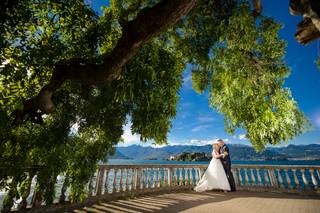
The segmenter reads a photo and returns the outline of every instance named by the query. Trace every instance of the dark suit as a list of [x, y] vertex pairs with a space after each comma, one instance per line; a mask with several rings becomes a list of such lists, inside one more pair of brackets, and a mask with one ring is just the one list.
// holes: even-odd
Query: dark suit
[[227, 153], [229, 153], [225, 156], [220, 158], [220, 159], [222, 163], [228, 179], [230, 185], [231, 191], [236, 191], [235, 183], [233, 175], [231, 169], [231, 162], [229, 149], [227, 145], [225, 143], [220, 149], [220, 154]]

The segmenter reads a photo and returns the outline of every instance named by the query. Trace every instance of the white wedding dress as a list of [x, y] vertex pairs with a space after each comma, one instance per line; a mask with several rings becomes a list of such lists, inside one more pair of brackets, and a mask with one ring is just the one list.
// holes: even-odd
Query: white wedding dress
[[229, 190], [230, 190], [230, 185], [228, 181], [227, 177], [220, 159], [216, 159], [215, 156], [216, 156], [214, 151], [213, 150], [212, 155], [213, 157], [208, 167], [198, 183], [194, 189], [195, 191], [200, 192], [201, 192], [214, 189]]

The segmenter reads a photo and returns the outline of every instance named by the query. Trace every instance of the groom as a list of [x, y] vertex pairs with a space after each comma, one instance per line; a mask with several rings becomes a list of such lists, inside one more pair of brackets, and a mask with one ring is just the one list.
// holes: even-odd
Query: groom
[[226, 145], [222, 139], [219, 139], [218, 142], [219, 142], [220, 150], [219, 149], [220, 154], [223, 154], [221, 158], [220, 159], [222, 163], [228, 179], [230, 185], [231, 191], [232, 192], [236, 191], [235, 183], [233, 175], [231, 171], [231, 161], [230, 157], [229, 150], [228, 146]]

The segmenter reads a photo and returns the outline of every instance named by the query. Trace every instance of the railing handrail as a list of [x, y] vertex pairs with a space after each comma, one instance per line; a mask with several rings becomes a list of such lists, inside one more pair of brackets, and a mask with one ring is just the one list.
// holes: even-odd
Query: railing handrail
[[[101, 167], [108, 169], [106, 168], [120, 168], [118, 169], [125, 168], [160, 168], [158, 167], [167, 168], [191, 168], [189, 167], [195, 168], [193, 167], [201, 168], [205, 168], [209, 165], [207, 164], [132, 164], [128, 165], [128, 164], [124, 165], [114, 164], [102, 164], [98, 166]], [[314, 169], [320, 169], [320, 165], [274, 165], [268, 164], [264, 165], [250, 164], [232, 164], [232, 168], [252, 168], [271, 169], [275, 168], [286, 169], [284, 168], [293, 169], [299, 169], [303, 168]]]
[[234, 164], [233, 167], [238, 168], [281, 168], [298, 169], [304, 168], [313, 169], [320, 169], [320, 166], [316, 165], [272, 165], [268, 164], [264, 165], [246, 164]]

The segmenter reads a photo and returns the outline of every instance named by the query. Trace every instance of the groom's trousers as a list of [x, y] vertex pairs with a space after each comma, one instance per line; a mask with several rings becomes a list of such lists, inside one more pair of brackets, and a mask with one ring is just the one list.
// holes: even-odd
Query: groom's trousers
[[227, 162], [223, 162], [223, 166], [226, 173], [226, 175], [230, 185], [231, 191], [236, 191], [235, 180], [234, 182], [234, 177], [231, 170], [231, 164]]

